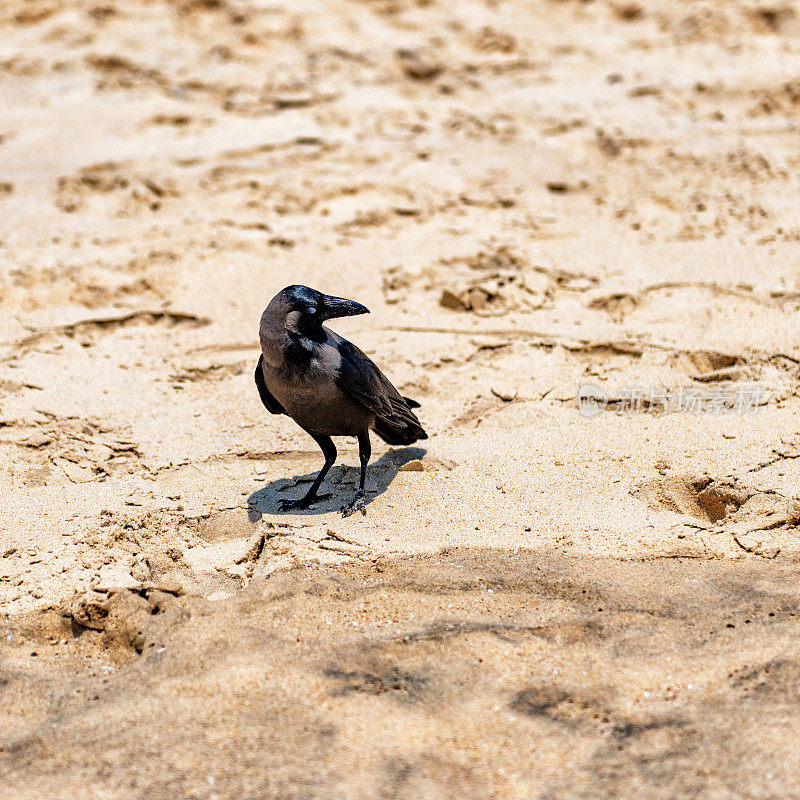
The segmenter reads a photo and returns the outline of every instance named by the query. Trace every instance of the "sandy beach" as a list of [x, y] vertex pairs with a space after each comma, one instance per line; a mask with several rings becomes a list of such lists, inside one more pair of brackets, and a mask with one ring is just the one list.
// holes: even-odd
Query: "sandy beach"
[[[0, 11], [0, 694], [0, 782], [19, 800], [223, 798], [425, 798], [800, 798], [800, 536], [800, 150], [800, 12], [791, 3], [567, 0], [5, 0]], [[404, 449], [374, 441], [366, 517], [338, 514], [359, 480], [357, 442], [341, 439], [328, 500], [302, 513], [280, 513], [279, 501], [304, 493], [323, 461], [317, 445], [289, 419], [267, 414], [253, 385], [260, 313], [278, 289], [298, 282], [366, 304], [372, 313], [331, 323], [375, 360], [403, 394], [417, 399], [429, 439]]]

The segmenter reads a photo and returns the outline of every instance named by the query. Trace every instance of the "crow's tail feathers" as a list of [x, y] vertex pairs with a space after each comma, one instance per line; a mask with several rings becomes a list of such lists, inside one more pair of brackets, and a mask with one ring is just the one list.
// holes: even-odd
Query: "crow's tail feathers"
[[395, 425], [385, 419], [379, 418], [375, 420], [373, 428], [380, 438], [390, 445], [409, 445], [419, 440], [427, 438], [427, 434], [420, 425], [401, 424], [400, 426]]
[[387, 443], [393, 445], [408, 445], [418, 440], [428, 438], [418, 419], [410, 409], [420, 407], [419, 403], [402, 397], [404, 403], [391, 401], [394, 413], [376, 417], [373, 427], [376, 433]]

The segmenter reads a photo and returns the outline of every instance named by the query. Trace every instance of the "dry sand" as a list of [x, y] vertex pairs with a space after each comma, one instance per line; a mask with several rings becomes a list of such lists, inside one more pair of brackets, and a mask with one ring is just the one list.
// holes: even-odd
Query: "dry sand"
[[[0, 778], [13, 798], [394, 798], [800, 798], [800, 537], [800, 238], [799, 197], [800, 14], [791, 3], [570, 0], [296, 0], [4, 0], [0, 8], [0, 609], [2, 613]], [[366, 303], [373, 314], [337, 322], [421, 408], [430, 439], [405, 450], [375, 447], [367, 518], [338, 516], [357, 479], [355, 442], [342, 442], [330, 502], [301, 515], [277, 513], [278, 501], [302, 492], [322, 461], [316, 446], [287, 419], [267, 415], [253, 385], [259, 313], [277, 289], [300, 282]], [[758, 413], [697, 414], [624, 409], [624, 386], [700, 391], [713, 398], [759, 386]], [[574, 397], [579, 384], [594, 384], [609, 396], [609, 408], [591, 419], [578, 413]]]

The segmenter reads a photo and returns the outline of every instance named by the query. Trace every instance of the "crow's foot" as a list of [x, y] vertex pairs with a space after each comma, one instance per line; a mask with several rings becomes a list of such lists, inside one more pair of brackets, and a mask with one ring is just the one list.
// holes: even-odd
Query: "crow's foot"
[[331, 494], [312, 494], [296, 500], [283, 499], [279, 501], [278, 506], [280, 511], [300, 510], [304, 510], [317, 503], [329, 498]]
[[360, 491], [356, 493], [356, 494], [352, 502], [342, 507], [341, 512], [343, 517], [347, 517], [359, 510], [366, 517], [366, 498], [364, 492]]

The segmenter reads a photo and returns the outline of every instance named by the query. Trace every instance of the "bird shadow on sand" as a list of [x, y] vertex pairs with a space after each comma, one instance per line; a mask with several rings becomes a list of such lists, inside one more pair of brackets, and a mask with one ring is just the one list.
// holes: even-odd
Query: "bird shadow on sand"
[[[318, 490], [321, 494], [330, 496], [305, 509], [281, 510], [281, 501], [298, 499], [304, 496], [317, 476], [318, 471], [289, 478], [278, 478], [248, 497], [248, 514], [251, 522], [256, 522], [266, 515], [318, 515], [338, 511], [352, 500], [358, 486], [360, 471], [359, 466], [334, 465]], [[375, 497], [385, 492], [404, 464], [423, 458], [427, 451], [423, 448], [413, 446], [390, 450], [368, 466], [366, 484], [366, 505], [370, 504]]]

